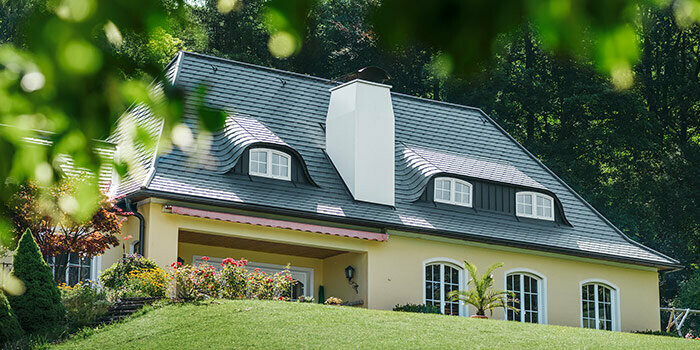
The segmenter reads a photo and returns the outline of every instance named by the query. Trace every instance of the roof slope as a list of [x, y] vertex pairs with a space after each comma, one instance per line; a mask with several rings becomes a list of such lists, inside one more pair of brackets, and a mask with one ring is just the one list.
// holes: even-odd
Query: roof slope
[[[329, 88], [339, 84], [333, 81], [192, 53], [181, 53], [177, 58], [178, 65], [175, 85], [193, 92], [202, 82], [209, 86], [206, 104], [211, 107], [234, 112], [236, 116], [256, 121], [267, 130], [253, 138], [274, 136], [300, 154], [318, 187], [263, 183], [224, 173], [215, 161], [201, 162], [224, 150], [215, 142], [209, 154], [194, 154], [195, 162], [178, 148], [158, 157], [152, 177], [141, 189], [152, 195], [185, 197], [192, 200], [208, 200], [220, 204], [286, 213], [340, 222], [360, 222], [374, 226], [461, 238], [465, 239], [660, 267], [677, 265], [676, 261], [630, 240], [612, 225], [479, 109], [392, 93], [397, 153], [396, 186], [397, 199], [395, 208], [354, 201], [325, 153], [325, 132], [322, 126], [325, 121], [330, 95]], [[499, 181], [508, 181], [534, 188], [548, 189], [559, 197], [571, 226], [517, 220], [514, 216], [482, 211], [478, 213], [453, 210], [414, 200], [414, 194], [428, 175], [437, 170], [492, 177]], [[192, 100], [187, 100], [185, 121], [195, 129], [198, 124]], [[403, 160], [406, 151], [423, 160], [412, 166]], [[122, 192], [136, 191], [132, 188]]]

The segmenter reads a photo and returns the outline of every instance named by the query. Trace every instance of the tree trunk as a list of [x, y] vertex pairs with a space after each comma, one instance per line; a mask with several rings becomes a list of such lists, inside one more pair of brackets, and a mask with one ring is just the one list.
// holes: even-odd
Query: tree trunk
[[69, 281], [66, 280], [66, 272], [68, 264], [69, 258], [69, 253], [63, 253], [65, 254], [60, 254], [55, 257], [54, 262], [54, 278], [55, 282], [59, 284], [64, 283], [68, 284]]

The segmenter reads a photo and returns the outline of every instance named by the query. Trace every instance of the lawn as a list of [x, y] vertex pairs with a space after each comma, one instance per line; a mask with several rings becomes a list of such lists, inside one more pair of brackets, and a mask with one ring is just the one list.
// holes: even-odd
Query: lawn
[[56, 349], [214, 349], [230, 348], [239, 349], [262, 348], [269, 349], [298, 348], [450, 348], [495, 349], [521, 348], [570, 349], [624, 348], [629, 349], [667, 349], [700, 348], [700, 340], [694, 340], [591, 330], [567, 327], [525, 324], [498, 320], [485, 320], [437, 315], [404, 313], [356, 308], [270, 301], [241, 300], [237, 301], [219, 301], [198, 305], [170, 305], [145, 312], [124, 322], [89, 331], [62, 344], [56, 345]]

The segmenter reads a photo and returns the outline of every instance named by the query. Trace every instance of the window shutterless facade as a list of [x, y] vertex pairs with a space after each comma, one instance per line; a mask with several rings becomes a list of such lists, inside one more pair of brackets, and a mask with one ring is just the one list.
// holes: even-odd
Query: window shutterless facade
[[469, 207], [472, 207], [472, 185], [468, 182], [453, 178], [442, 177], [434, 179], [434, 201], [444, 203]]
[[554, 202], [552, 197], [544, 194], [533, 192], [516, 192], [516, 216], [554, 221], [554, 209], [553, 204]]
[[546, 323], [546, 310], [545, 306], [546, 300], [546, 284], [543, 279], [537, 274], [527, 271], [511, 271], [506, 273], [506, 283], [505, 290], [511, 292], [514, 296], [514, 300], [509, 296], [508, 305], [520, 311], [517, 312], [511, 309], [506, 309], [506, 319], [508, 320], [532, 323]]
[[251, 175], [271, 178], [285, 180], [290, 180], [291, 168], [291, 157], [287, 154], [283, 152], [271, 149], [260, 148], [250, 149], [249, 158], [249, 174]]
[[463, 284], [463, 271], [453, 263], [439, 260], [424, 262], [424, 303], [427, 305], [432, 305], [438, 308], [443, 314], [450, 315], [465, 315], [466, 311], [459, 301], [452, 301], [449, 297], [449, 293], [460, 289]]
[[619, 331], [618, 296], [618, 289], [605, 283], [594, 281], [589, 282], [583, 282], [581, 285], [581, 327], [603, 330]]

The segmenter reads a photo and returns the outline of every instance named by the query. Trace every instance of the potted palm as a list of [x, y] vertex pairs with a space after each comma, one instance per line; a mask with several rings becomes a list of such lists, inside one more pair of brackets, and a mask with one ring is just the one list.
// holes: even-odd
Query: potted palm
[[[493, 271], [498, 268], [502, 267], [503, 263], [496, 263], [490, 266], [484, 274], [479, 277], [477, 267], [472, 263], [465, 261], [465, 266], [469, 275], [468, 290], [459, 290], [450, 292], [448, 295], [452, 300], [460, 300], [467, 304], [474, 306], [477, 310], [476, 315], [471, 316], [474, 318], [489, 318], [484, 314], [488, 310], [491, 316], [494, 309], [501, 308], [514, 310], [518, 313], [518, 309], [508, 305], [508, 301], [518, 303], [515, 299], [515, 295], [511, 292], [499, 290], [493, 290]], [[474, 288], [469, 288], [471, 284]]]

